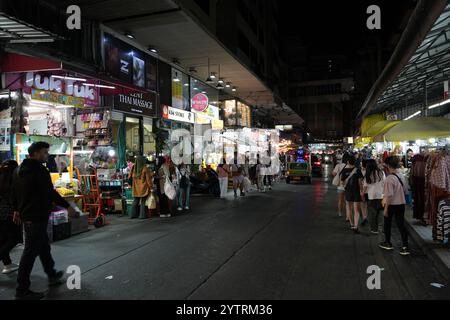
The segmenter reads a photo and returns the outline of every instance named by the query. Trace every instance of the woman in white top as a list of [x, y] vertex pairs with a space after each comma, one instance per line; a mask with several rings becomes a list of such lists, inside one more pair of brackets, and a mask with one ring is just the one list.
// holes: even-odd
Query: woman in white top
[[370, 227], [371, 233], [378, 234], [379, 228], [382, 224], [383, 210], [382, 202], [385, 177], [384, 172], [380, 168], [375, 160], [369, 159], [366, 163], [366, 170], [364, 175], [363, 184], [362, 196], [367, 193], [368, 197], [368, 206]]
[[338, 198], [338, 216], [341, 217], [343, 212], [345, 212], [345, 204], [346, 206], [345, 197], [345, 188], [341, 185], [341, 181], [340, 178], [342, 170], [346, 168], [347, 166], [348, 155], [349, 154], [345, 153], [342, 158], [342, 162], [337, 164], [334, 169], [332, 173], [333, 177], [333, 185], [337, 186]]

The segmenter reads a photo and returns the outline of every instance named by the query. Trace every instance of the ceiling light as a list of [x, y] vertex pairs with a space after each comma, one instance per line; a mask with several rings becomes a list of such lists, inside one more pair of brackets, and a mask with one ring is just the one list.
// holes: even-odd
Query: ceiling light
[[153, 46], [149, 46], [148, 49], [150, 52], [157, 53], [157, 51]]
[[421, 111], [419, 111], [410, 116], [404, 119], [406, 121], [411, 119], [417, 116], [423, 112]]
[[230, 88], [231, 87], [231, 83], [229, 82], [227, 82], [225, 86], [226, 88]]
[[213, 83], [215, 81], [213, 81], [211, 76], [207, 78], [205, 82], [209, 84]]
[[210, 76], [211, 79], [216, 79], [216, 76], [214, 72], [212, 72]]
[[450, 103], [450, 99], [446, 99], [448, 100], [445, 100], [439, 103], [429, 106], [428, 109], [433, 109], [449, 103]]
[[224, 86], [220, 83], [218, 83], [216, 87], [216, 89], [220, 90], [224, 89]]
[[55, 75], [50, 76], [53, 78], [68, 80], [71, 80], [84, 82], [88, 81], [86, 79], [82, 78], [63, 76]]
[[177, 72], [175, 74], [175, 78], [172, 80], [175, 82], [180, 82], [180, 78], [179, 80]]
[[206, 94], [206, 91], [202, 91], [202, 94]]
[[237, 90], [238, 89], [234, 86], [232, 89], [232, 92], [236, 92]]
[[221, 77], [218, 81], [219, 84], [223, 84], [224, 82], [224, 81]]
[[131, 32], [125, 32], [124, 35], [129, 38], [131, 39], [135, 39], [134, 33], [133, 35]]
[[200, 90], [196, 87], [194, 87], [194, 90], [196, 91]]
[[189, 86], [189, 83], [185, 83], [184, 86], [187, 87]]

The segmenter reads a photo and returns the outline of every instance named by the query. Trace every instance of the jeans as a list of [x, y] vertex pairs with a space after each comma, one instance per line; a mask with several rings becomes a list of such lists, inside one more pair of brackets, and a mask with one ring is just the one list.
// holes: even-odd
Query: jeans
[[[147, 218], [147, 209], [145, 204], [146, 200], [146, 198], [143, 198], [135, 197], [133, 203], [132, 211], [131, 216], [132, 220], [134, 218], [138, 218], [143, 219]], [[138, 216], [138, 212], [139, 210], [139, 214]]]
[[19, 267], [17, 281], [18, 283], [17, 292], [23, 292], [29, 289], [30, 285], [30, 276], [34, 265], [35, 259], [39, 256], [45, 272], [50, 277], [56, 276], [56, 270], [54, 269], [55, 263], [51, 255], [51, 249], [47, 232], [48, 221], [42, 222], [24, 222], [25, 244]]
[[368, 205], [369, 220], [370, 226], [370, 230], [374, 232], [378, 232], [379, 230], [379, 226], [383, 223], [381, 223], [383, 215], [382, 200], [380, 199], [375, 199], [373, 200], [369, 200]]
[[14, 247], [20, 242], [20, 237], [21, 233], [20, 230], [20, 226], [17, 226], [10, 218], [4, 221], [0, 221], [0, 259], [4, 265], [11, 265], [12, 261], [9, 254]]
[[[189, 207], [190, 203], [190, 193], [191, 187], [189, 183], [187, 187], [187, 188], [184, 189], [180, 187], [178, 191], [178, 206], [182, 208], [185, 207]], [[185, 204], [183, 207], [183, 198], [185, 195]]]
[[384, 225], [385, 241], [391, 245], [391, 234], [392, 220], [395, 216], [396, 223], [401, 235], [403, 247], [408, 247], [408, 236], [404, 220], [405, 209], [405, 205], [390, 205], [388, 208], [388, 217], [384, 217]]

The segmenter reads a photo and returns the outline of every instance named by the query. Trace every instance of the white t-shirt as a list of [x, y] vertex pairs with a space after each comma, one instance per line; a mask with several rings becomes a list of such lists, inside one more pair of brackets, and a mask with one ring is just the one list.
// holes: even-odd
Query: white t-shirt
[[367, 187], [367, 192], [369, 200], [383, 199], [384, 188], [385, 176], [384, 171], [382, 174], [382, 180], [374, 183], [368, 184], [365, 178], [363, 181], [363, 185], [366, 189]]

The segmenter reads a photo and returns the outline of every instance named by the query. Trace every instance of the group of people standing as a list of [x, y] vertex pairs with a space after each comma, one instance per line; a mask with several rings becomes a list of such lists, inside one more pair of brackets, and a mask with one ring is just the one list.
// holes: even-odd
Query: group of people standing
[[[385, 240], [378, 246], [386, 250], [394, 250], [391, 241], [391, 232], [392, 222], [394, 218], [402, 238], [402, 246], [400, 250], [400, 255], [409, 255], [408, 238], [404, 220], [406, 203], [407, 185], [404, 177], [399, 173], [400, 159], [395, 156], [387, 157], [382, 164], [374, 159], [369, 159], [360, 154], [345, 153], [342, 157], [342, 162], [337, 164], [332, 173], [333, 177], [333, 185], [337, 186], [338, 198], [338, 215], [341, 216], [345, 212], [346, 221], [350, 224], [350, 229], [358, 235], [361, 226], [369, 225], [371, 233], [377, 235], [380, 231], [384, 232]], [[382, 221], [384, 216], [384, 224]]]
[[159, 206], [159, 217], [171, 217], [175, 205], [177, 211], [190, 210], [190, 199], [191, 183], [190, 181], [191, 171], [189, 166], [184, 164], [177, 166], [172, 163], [169, 157], [159, 157], [157, 163], [157, 168], [155, 172], [150, 171], [147, 165], [147, 159], [141, 155], [135, 158], [135, 162], [130, 171], [130, 183], [132, 187], [132, 193], [134, 200], [131, 215], [131, 219], [138, 218], [144, 219], [148, 217], [147, 211], [149, 207], [155, 209]]

